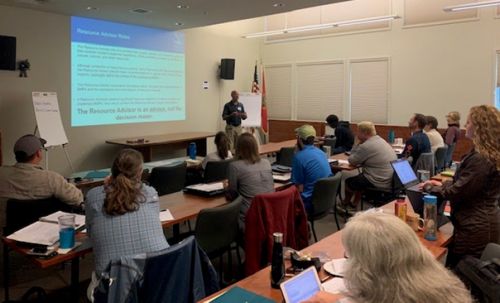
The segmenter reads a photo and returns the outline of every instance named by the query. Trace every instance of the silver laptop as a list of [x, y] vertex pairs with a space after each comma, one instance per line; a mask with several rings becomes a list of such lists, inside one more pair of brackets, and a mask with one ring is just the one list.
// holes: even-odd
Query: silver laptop
[[405, 190], [406, 194], [412, 205], [414, 212], [418, 213], [423, 217], [423, 191], [419, 188], [418, 184], [420, 183], [415, 173], [408, 160], [404, 159], [397, 159], [399, 160], [392, 161], [391, 165]]

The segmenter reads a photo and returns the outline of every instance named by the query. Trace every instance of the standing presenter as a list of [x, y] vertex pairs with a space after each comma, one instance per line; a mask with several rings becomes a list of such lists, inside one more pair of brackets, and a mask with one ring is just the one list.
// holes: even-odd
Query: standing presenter
[[238, 102], [239, 97], [239, 93], [234, 90], [231, 93], [231, 100], [225, 104], [223, 110], [222, 117], [226, 122], [226, 126], [225, 130], [229, 141], [231, 150], [233, 151], [236, 143], [237, 138], [242, 132], [242, 128], [241, 124], [243, 119], [244, 121], [247, 117], [244, 107], [242, 103]]

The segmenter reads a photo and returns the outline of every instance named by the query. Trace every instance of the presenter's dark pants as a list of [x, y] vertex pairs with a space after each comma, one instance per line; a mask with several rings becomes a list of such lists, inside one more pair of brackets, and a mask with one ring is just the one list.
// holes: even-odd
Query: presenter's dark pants
[[242, 133], [242, 129], [241, 125], [237, 126], [230, 125], [228, 124], [225, 129], [227, 135], [229, 139], [230, 144], [230, 148], [232, 152], [234, 152], [237, 138]]

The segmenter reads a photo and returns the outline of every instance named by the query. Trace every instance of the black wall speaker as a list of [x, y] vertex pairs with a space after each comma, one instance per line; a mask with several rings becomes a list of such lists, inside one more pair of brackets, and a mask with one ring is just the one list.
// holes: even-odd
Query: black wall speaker
[[225, 59], [221, 59], [220, 72], [220, 78], [223, 79], [233, 80], [234, 78], [235, 59], [233, 59], [223, 58]]
[[4, 36], [0, 36], [0, 70], [16, 70], [16, 37]]

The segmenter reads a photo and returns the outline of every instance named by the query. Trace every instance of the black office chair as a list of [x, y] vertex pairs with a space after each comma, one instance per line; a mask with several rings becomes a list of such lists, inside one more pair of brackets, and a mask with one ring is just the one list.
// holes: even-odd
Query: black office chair
[[332, 138], [325, 138], [324, 141], [323, 146], [330, 146], [332, 151], [332, 154], [336, 144], [337, 138], [335, 137]]
[[364, 201], [368, 203], [375, 207], [381, 206], [396, 199], [403, 191], [403, 187], [399, 179], [394, 172], [391, 181], [391, 187], [387, 189], [372, 187], [366, 188], [362, 195], [361, 202], [361, 210], [363, 210]]
[[75, 208], [62, 202], [54, 197], [36, 200], [25, 200], [9, 199], [6, 203], [6, 220], [3, 232], [4, 236], [10, 235], [14, 232], [39, 220], [40, 217], [49, 215], [57, 211], [74, 212]]
[[445, 166], [445, 160], [448, 148], [449, 147], [443, 146], [445, 147], [440, 147], [436, 149], [435, 154], [435, 159], [436, 173], [439, 173], [444, 170]]
[[308, 221], [310, 222], [315, 242], [317, 241], [317, 237], [314, 225], [314, 221], [322, 218], [329, 214], [330, 211], [334, 205], [339, 191], [341, 180], [341, 174], [339, 173], [334, 176], [321, 179], [316, 182], [314, 186], [312, 197], [312, 207], [310, 213], [308, 213]]
[[234, 160], [232, 159], [225, 159], [227, 160], [215, 161], [211, 161], [207, 162], [204, 172], [204, 183], [208, 183], [215, 182], [227, 179], [228, 177], [228, 170], [229, 164]]
[[183, 162], [177, 165], [169, 166], [153, 167], [149, 180], [149, 184], [157, 190], [159, 196], [165, 195], [171, 193], [179, 191], [183, 189], [185, 184], [186, 178], [186, 168], [187, 166], [185, 162]]
[[295, 147], [282, 147], [277, 155], [276, 162], [276, 164], [283, 166], [291, 167], [292, 165], [293, 159], [295, 152]]
[[[210, 258], [219, 257], [219, 270], [220, 280], [222, 284], [223, 263], [222, 260], [224, 253], [228, 252], [228, 262], [231, 269], [232, 267], [232, 260], [231, 247], [233, 243], [236, 244], [238, 235], [238, 222], [242, 200], [241, 196], [233, 201], [220, 207], [204, 209], [200, 211], [197, 217], [195, 230], [194, 234], [197, 241], [200, 246], [207, 254]], [[238, 245], [235, 245], [238, 261], [238, 266], [241, 267], [241, 260]]]

